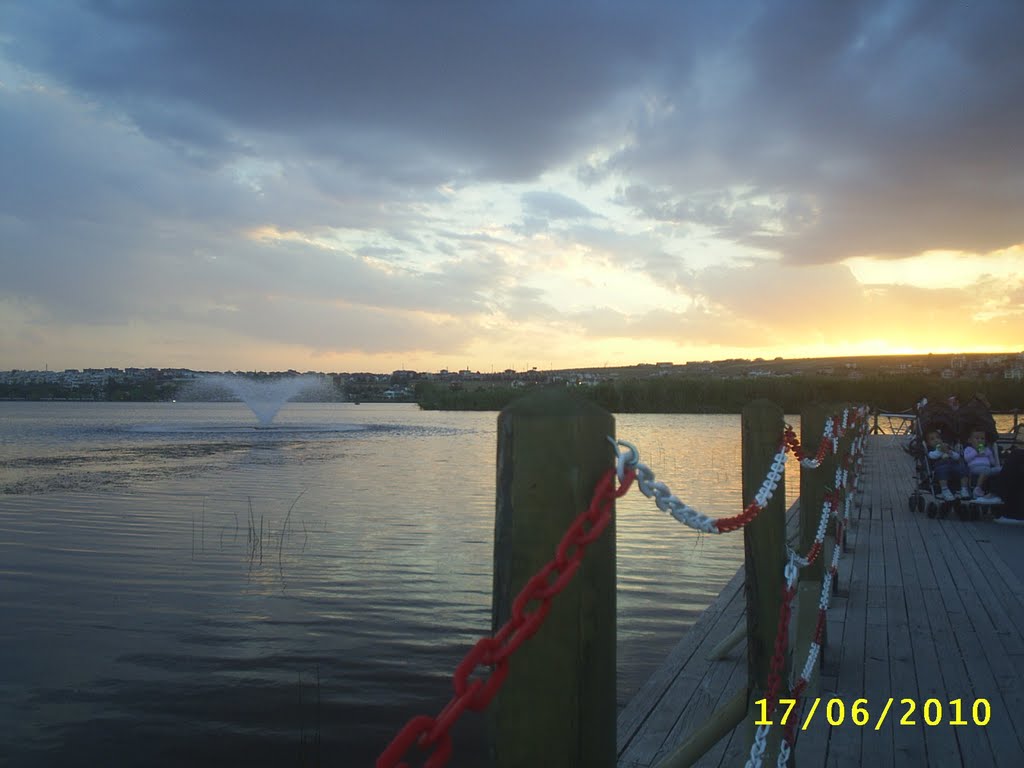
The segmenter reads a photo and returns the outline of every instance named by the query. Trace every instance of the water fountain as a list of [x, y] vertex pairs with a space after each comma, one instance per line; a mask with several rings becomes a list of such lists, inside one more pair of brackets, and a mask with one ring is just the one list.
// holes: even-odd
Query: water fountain
[[320, 380], [313, 376], [291, 376], [276, 378], [256, 379], [235, 375], [206, 375], [200, 380], [203, 385], [226, 390], [244, 402], [252, 411], [258, 420], [257, 429], [266, 429], [270, 427], [276, 415], [286, 402], [301, 393], [321, 384]]

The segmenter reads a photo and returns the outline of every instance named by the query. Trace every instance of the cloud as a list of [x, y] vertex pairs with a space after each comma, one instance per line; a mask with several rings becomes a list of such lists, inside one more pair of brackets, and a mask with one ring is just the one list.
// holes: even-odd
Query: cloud
[[[524, 2], [511, 7], [452, 2], [428, 8], [406, 3], [304, 3], [300, 9], [273, 3], [227, 3], [85, 4], [68, 6], [42, 2], [6, 11], [12, 32], [3, 47], [7, 58], [42, 73], [129, 119], [144, 135], [175, 148], [185, 158], [212, 166], [268, 154], [291, 159], [293, 170], [314, 159], [328, 188], [340, 178], [424, 190], [446, 181], [525, 180], [608, 149], [600, 168], [626, 180], [624, 201], [651, 219], [706, 226], [720, 237], [806, 263], [832, 262], [855, 255], [907, 256], [929, 249], [991, 250], [1023, 241], [1024, 154], [1018, 151], [1024, 120], [1024, 70], [1014, 33], [1024, 22], [1024, 7], [1011, 3], [940, 6], [926, 2], [871, 2], [840, 6], [801, 0], [777, 5], [739, 4], [726, 13], [709, 3], [646, 5]], [[526, 196], [527, 231], [538, 231], [539, 209], [556, 203]]]
[[625, 198], [639, 212], [657, 220], [704, 224], [726, 239], [778, 252], [797, 263], [824, 263], [864, 254], [900, 257], [935, 248], [984, 252], [1024, 241], [1024, 219], [1018, 215], [1024, 201], [1024, 160], [1019, 137], [1024, 121], [1024, 62], [1016, 53], [1015, 30], [1024, 25], [1024, 7], [1018, 4], [940, 5], [925, 2], [836, 4], [792, 2], [752, 11], [729, 39], [711, 38], [699, 50], [694, 74], [663, 93], [661, 106], [638, 124], [632, 141], [602, 164], [605, 171], [632, 179]]
[[461, 350], [472, 336], [470, 329], [451, 318], [421, 313], [352, 305], [339, 302], [301, 300], [285, 297], [255, 297], [236, 307], [212, 310], [204, 320], [215, 327], [230, 331], [237, 335], [268, 342], [306, 347], [321, 355], [357, 352], [379, 354], [430, 351], [434, 353], [453, 353]]
[[524, 211], [530, 215], [544, 218], [550, 220], [567, 220], [588, 219], [596, 217], [596, 214], [584, 205], [570, 197], [556, 192], [546, 191], [528, 191], [521, 196]]
[[101, 3], [59, 8], [44, 2], [11, 12], [18, 34], [7, 45], [7, 56], [29, 67], [41, 70], [107, 103], [117, 104], [150, 134], [222, 149], [229, 146], [232, 127], [293, 139], [316, 154], [335, 153], [358, 166], [362, 157], [371, 158], [365, 170], [399, 177], [410, 163], [422, 166], [434, 178], [463, 170], [478, 178], [524, 179], [537, 174], [553, 160], [576, 149], [600, 125], [591, 119], [606, 108], [608, 95], [635, 83], [653, 40], [665, 37], [647, 11], [623, 5], [522, 3], [511, 6], [456, 2], [428, 6], [387, 1], [376, 3], [306, 2], [300, 8], [278, 3], [161, 3], [140, 5]]
[[600, 342], [628, 333], [656, 344], [751, 348], [767, 344], [842, 344], [846, 339], [927, 338], [950, 307], [967, 319], [947, 336], [968, 347], [996, 337], [1012, 344], [1021, 287], [1013, 280], [965, 279], [962, 287], [888, 277], [878, 266], [909, 257], [935, 273], [940, 249], [1013, 264], [1024, 241], [1024, 100], [1024, 58], [1017, 54], [1024, 7], [1017, 3], [941, 4], [912, 0], [838, 4], [796, 0], [774, 4], [522, 2], [513, 4], [373, 2], [40, 2], [3, 5], [0, 17], [0, 145], [13, 149], [0, 156], [0, 300], [24, 310], [20, 339], [37, 331], [58, 348], [59, 329], [102, 328], [124, 350], [147, 334], [232, 346], [267, 338], [298, 353], [380, 355], [420, 349], [422, 357], [532, 349], [539, 338], [562, 355], [601, 354]]

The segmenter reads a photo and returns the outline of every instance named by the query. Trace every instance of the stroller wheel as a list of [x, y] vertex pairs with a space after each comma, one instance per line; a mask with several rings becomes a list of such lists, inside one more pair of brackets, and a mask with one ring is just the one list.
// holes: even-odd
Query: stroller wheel
[[917, 497], [914, 495], [910, 495], [908, 503], [909, 511], [912, 512], [916, 511], [917, 507]]
[[917, 506], [918, 512], [925, 512], [925, 502], [923, 496], [919, 495], [917, 497]]
[[926, 513], [928, 518], [935, 518], [938, 511], [938, 507], [934, 502], [930, 502], [927, 504]]

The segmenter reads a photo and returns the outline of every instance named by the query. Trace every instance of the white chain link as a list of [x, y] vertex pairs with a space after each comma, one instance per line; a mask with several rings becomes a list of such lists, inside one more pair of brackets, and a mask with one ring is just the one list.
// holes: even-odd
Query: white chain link
[[784, 467], [788, 457], [784, 446], [775, 455], [765, 480], [756, 494], [754, 499], [758, 506], [763, 509], [772, 497], [783, 477]]
[[[613, 446], [616, 456], [616, 472], [621, 483], [626, 469], [633, 469], [636, 473], [637, 486], [646, 497], [653, 498], [659, 509], [670, 514], [673, 518], [701, 532], [715, 534], [720, 533], [715, 520], [694, 509], [674, 495], [666, 484], [655, 479], [655, 475], [649, 466], [639, 460], [639, 451], [631, 442], [607, 437]], [[787, 459], [787, 453], [784, 446], [775, 455], [766, 477], [755, 497], [755, 502], [762, 510], [774, 494], [783, 478], [784, 467]], [[628, 449], [628, 453], [620, 450], [620, 445]]]
[[[825, 499], [822, 506], [822, 510], [815, 536], [814, 543], [821, 544], [823, 543], [829, 519], [833, 514], [830, 499]], [[790, 558], [800, 567], [805, 567], [810, 564], [810, 560], [799, 554], [791, 548], [787, 547]]]
[[665, 483], [655, 480], [653, 472], [645, 463], [636, 463], [637, 483], [640, 490], [646, 497], [653, 498], [659, 509], [670, 514], [675, 519], [699, 531], [716, 534], [720, 532], [715, 524], [715, 520], [697, 511], [676, 497]]
[[763, 765], [763, 761], [767, 748], [767, 736], [770, 726], [766, 725], [759, 725], [756, 732], [751, 748], [749, 759], [745, 762], [745, 768], [761, 768]]
[[780, 751], [777, 760], [777, 768], [787, 768], [791, 750], [789, 744], [784, 738], [780, 746]]
[[[809, 683], [814, 673], [816, 663], [820, 652], [820, 646], [816, 641], [812, 641], [808, 654], [799, 679]], [[795, 685], [790, 688], [795, 687]]]

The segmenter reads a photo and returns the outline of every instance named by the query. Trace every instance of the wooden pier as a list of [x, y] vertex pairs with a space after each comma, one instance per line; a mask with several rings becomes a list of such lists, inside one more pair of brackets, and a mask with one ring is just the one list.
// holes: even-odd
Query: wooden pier
[[[861, 496], [852, 509], [847, 551], [839, 563], [840, 593], [833, 598], [818, 689], [807, 696], [823, 699], [807, 729], [798, 732], [794, 758], [797, 766], [1024, 766], [1024, 590], [1019, 567], [1011, 567], [993, 544], [995, 537], [1017, 539], [1019, 557], [1024, 558], [1024, 527], [1000, 526], [988, 520], [932, 519], [907, 507], [914, 485], [912, 460], [901, 448], [905, 438], [872, 436], [868, 440]], [[744, 642], [722, 660], [709, 660], [712, 648], [746, 623], [742, 568], [617, 718], [618, 768], [649, 768], [665, 759], [714, 713], [747, 685], [747, 660]], [[743, 722], [699, 759], [697, 766], [742, 766], [748, 756], [752, 726]], [[825, 705], [830, 698], [844, 702], [844, 724], [829, 726]], [[865, 699], [870, 722], [862, 727], [852, 723], [851, 708], [856, 699]], [[972, 707], [981, 698], [991, 706], [987, 725], [975, 725]], [[881, 727], [875, 728], [888, 698], [895, 699]], [[955, 700], [961, 700], [960, 718], [967, 725], [953, 725]]]

